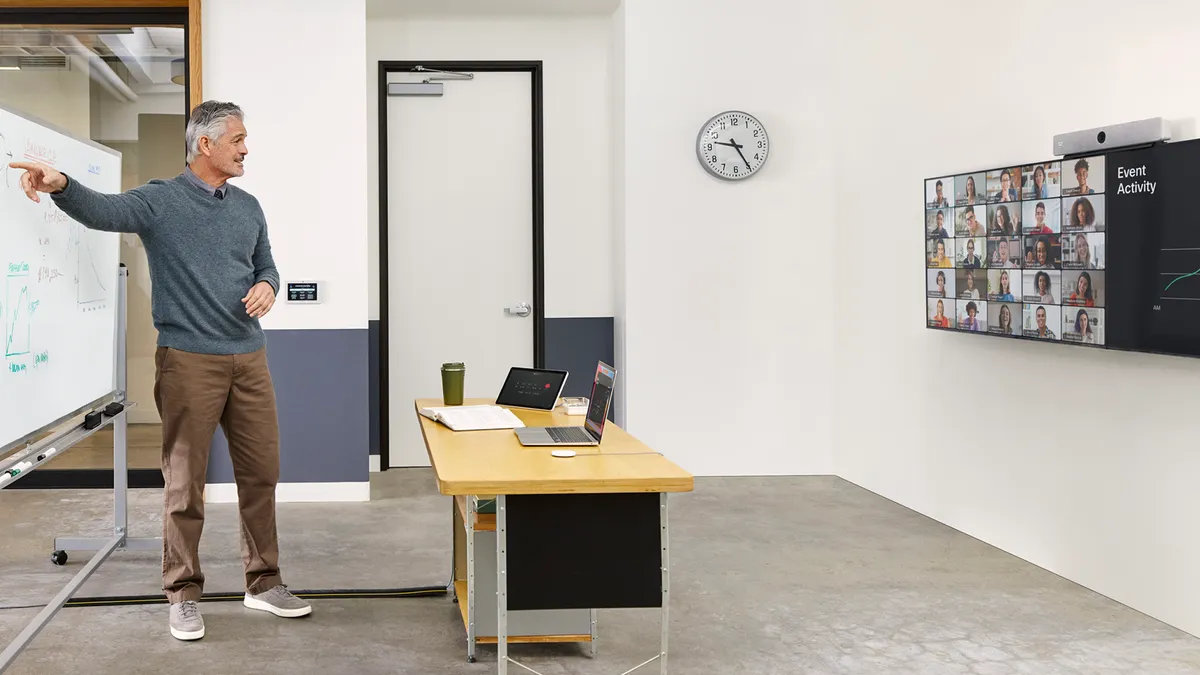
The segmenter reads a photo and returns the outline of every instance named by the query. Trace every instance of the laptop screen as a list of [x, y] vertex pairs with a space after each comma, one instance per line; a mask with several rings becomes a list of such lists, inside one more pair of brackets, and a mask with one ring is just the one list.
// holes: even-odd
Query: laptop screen
[[615, 377], [615, 369], [600, 361], [597, 367], [585, 425], [586, 429], [598, 440], [601, 438], [606, 423]]

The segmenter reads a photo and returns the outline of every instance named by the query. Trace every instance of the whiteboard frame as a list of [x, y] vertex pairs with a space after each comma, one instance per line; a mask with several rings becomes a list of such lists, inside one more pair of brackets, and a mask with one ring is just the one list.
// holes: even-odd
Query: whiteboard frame
[[[101, 405], [122, 398], [121, 389], [115, 389], [110, 392], [70, 413], [22, 437], [0, 445], [0, 457], [20, 448], [25, 447], [42, 435], [52, 430], [60, 425]], [[87, 138], [82, 138], [59, 125], [7, 105], [0, 104], [0, 109], [8, 113], [25, 120], [122, 159], [124, 155], [119, 151]], [[121, 355], [120, 342], [125, 340], [121, 330], [122, 317], [118, 316], [116, 321], [117, 341], [113, 344], [117, 360]], [[123, 366], [119, 363], [115, 363], [118, 369]]]
[[42, 126], [50, 130], [68, 137], [74, 140], [88, 145], [94, 148], [115, 156], [123, 159], [123, 154], [119, 151], [99, 143], [89, 138], [83, 138], [59, 125], [53, 123], [19, 109], [0, 103], [0, 109], [34, 124]]
[[120, 398], [120, 393], [116, 389], [90, 403], [46, 425], [7, 445], [0, 446], [0, 456], [7, 455], [13, 451], [26, 447], [43, 435], [70, 420]]

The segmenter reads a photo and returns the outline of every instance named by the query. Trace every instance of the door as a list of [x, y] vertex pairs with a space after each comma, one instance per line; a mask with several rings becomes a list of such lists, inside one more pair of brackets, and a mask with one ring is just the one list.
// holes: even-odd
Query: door
[[[387, 100], [387, 324], [389, 424], [388, 463], [391, 468], [430, 465], [414, 410], [414, 398], [441, 398], [440, 364], [447, 362], [465, 363], [465, 397], [495, 398], [510, 366], [533, 366], [534, 312], [532, 78], [529, 72], [476, 72], [473, 80], [445, 80], [442, 96], [389, 96]], [[423, 77], [410, 73], [392, 73], [389, 82], [421, 81]]]

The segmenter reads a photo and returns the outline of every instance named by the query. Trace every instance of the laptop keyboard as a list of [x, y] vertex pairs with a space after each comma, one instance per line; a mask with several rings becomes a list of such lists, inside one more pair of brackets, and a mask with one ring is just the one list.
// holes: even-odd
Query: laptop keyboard
[[593, 438], [580, 427], [548, 427], [547, 430], [552, 440], [558, 443], [589, 443], [593, 442]]

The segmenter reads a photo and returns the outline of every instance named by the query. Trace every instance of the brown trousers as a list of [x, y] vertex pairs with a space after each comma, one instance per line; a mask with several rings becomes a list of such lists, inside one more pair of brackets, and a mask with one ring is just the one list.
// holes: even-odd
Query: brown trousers
[[237, 487], [243, 561], [247, 591], [258, 594], [280, 584], [274, 491], [279, 479], [279, 434], [274, 390], [264, 349], [245, 355], [207, 355], [160, 347], [156, 351], [155, 401], [163, 424], [162, 472], [165, 480], [163, 530], [163, 590], [170, 602], [201, 599], [204, 581], [198, 553], [204, 520], [203, 490], [206, 482], [211, 440], [219, 423], [227, 439]]

